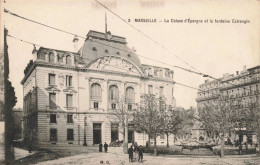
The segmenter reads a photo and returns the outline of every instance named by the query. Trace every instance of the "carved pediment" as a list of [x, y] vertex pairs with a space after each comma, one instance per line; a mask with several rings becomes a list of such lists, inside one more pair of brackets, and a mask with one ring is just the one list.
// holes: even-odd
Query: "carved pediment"
[[71, 94], [72, 93], [77, 93], [77, 91], [72, 88], [67, 88], [63, 90], [63, 92], [67, 92]]
[[56, 86], [50, 86], [46, 88], [45, 87], [46, 91], [56, 92], [60, 92], [60, 88], [59, 90]]
[[88, 68], [93, 69], [103, 70], [119, 72], [125, 73], [133, 75], [140, 75], [141, 73], [139, 69], [133, 64], [127, 60], [124, 59], [119, 57], [109, 56], [104, 56], [106, 57], [102, 57], [91, 63], [88, 67]]

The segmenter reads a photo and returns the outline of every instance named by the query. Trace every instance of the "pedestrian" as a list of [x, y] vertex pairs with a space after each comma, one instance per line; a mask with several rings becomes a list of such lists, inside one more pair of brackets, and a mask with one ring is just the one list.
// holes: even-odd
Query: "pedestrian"
[[144, 150], [141, 145], [140, 145], [138, 149], [139, 154], [138, 163], [141, 159], [141, 162], [143, 162], [143, 156]]
[[131, 146], [128, 150], [129, 158], [129, 162], [133, 162], [133, 147]]
[[148, 148], [149, 143], [150, 142], [146, 141], [146, 148]]
[[133, 146], [134, 154], [134, 160], [137, 160], [138, 150], [138, 146], [136, 141]]
[[108, 145], [105, 141], [104, 148], [104, 149], [107, 154], [108, 146]]
[[31, 142], [29, 142], [29, 145], [28, 148], [30, 154], [32, 151], [32, 147]]
[[101, 142], [99, 145], [99, 152], [102, 152], [102, 148], [103, 146]]
[[240, 143], [239, 148], [239, 155], [242, 155], [242, 145]]

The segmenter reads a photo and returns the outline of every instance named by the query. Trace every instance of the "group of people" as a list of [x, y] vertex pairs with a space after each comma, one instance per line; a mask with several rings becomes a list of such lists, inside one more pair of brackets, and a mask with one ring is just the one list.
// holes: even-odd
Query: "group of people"
[[[104, 145], [104, 149], [107, 154], [108, 146], [108, 145], [105, 141]], [[99, 152], [103, 152], [102, 151], [103, 144], [101, 142], [99, 145]]]
[[143, 156], [144, 150], [141, 144], [139, 147], [136, 142], [132, 144], [128, 150], [129, 158], [129, 162], [133, 162], [133, 159], [137, 160], [137, 156], [138, 158], [138, 163], [139, 161], [143, 162]]

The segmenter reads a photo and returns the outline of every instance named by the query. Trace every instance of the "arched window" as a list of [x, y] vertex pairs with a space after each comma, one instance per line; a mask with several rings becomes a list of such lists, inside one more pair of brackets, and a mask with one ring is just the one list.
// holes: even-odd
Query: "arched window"
[[54, 63], [54, 53], [50, 52], [52, 53], [49, 53], [49, 61], [50, 63]]
[[115, 85], [111, 85], [109, 89], [109, 97], [110, 101], [118, 101], [119, 95], [118, 87]]
[[45, 60], [45, 58], [46, 58], [44, 53], [40, 52], [41, 53], [37, 53], [37, 59]]
[[66, 64], [68, 65], [72, 65], [72, 63], [71, 56], [69, 55], [67, 56], [66, 57]]
[[126, 99], [128, 103], [134, 103], [135, 99], [135, 93], [133, 88], [131, 87], [127, 87], [126, 92]]
[[95, 83], [91, 85], [91, 99], [94, 100], [101, 100], [102, 98], [101, 86], [97, 83]]

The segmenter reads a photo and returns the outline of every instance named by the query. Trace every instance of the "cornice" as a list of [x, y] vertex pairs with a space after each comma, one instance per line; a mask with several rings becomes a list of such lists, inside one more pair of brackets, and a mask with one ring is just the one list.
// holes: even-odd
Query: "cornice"
[[70, 70], [86, 72], [90, 72], [101, 73], [115, 75], [120, 75], [124, 77], [130, 77], [139, 78], [145, 80], [150, 80], [166, 82], [175, 84], [176, 83], [172, 80], [161, 79], [156, 77], [151, 77], [140, 75], [136, 75], [128, 74], [123, 72], [111, 71], [105, 70], [101, 70], [86, 68], [82, 68], [75, 66], [68, 66], [63, 64], [49, 63], [41, 61], [35, 61], [25, 76], [21, 82], [22, 86], [23, 85], [29, 76], [30, 76], [32, 72], [36, 67], [37, 66], [39, 66], [47, 68], [55, 68], [59, 69]]

